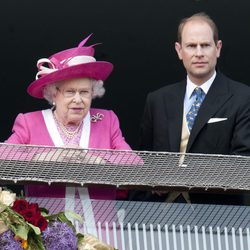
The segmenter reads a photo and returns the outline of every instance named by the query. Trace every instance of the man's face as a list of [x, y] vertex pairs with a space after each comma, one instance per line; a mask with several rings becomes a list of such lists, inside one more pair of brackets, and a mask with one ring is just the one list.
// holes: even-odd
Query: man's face
[[198, 85], [202, 84], [205, 82], [213, 75], [217, 61], [217, 59], [220, 55], [222, 45], [222, 41], [218, 41], [216, 45], [213, 36], [213, 32], [211, 28], [205, 21], [201, 20], [192, 20], [185, 24], [182, 31], [182, 39], [181, 43], [176, 42], [175, 46], [179, 59], [183, 61], [184, 66], [191, 81]]

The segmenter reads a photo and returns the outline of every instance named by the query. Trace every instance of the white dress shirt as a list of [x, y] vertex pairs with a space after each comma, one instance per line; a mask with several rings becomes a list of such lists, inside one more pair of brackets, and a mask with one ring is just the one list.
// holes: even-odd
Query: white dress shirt
[[187, 77], [186, 94], [185, 92], [184, 104], [185, 116], [188, 113], [195, 99], [195, 96], [193, 95], [192, 94], [195, 88], [198, 87], [202, 88], [202, 89], [206, 95], [207, 94], [209, 89], [211, 86], [216, 76], [216, 71], [215, 71], [212, 77], [207, 81], [201, 85], [198, 86], [196, 85], [192, 82], [191, 81], [187, 75]]

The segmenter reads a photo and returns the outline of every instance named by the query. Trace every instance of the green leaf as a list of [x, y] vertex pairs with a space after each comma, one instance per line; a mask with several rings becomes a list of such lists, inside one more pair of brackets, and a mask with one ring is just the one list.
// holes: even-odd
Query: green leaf
[[23, 226], [21, 225], [17, 225], [17, 227], [15, 229], [14, 234], [20, 238], [26, 240], [27, 240], [29, 231], [28, 227]]
[[49, 211], [45, 208], [39, 208], [41, 213], [43, 216], [47, 216], [49, 213]]
[[45, 248], [42, 242], [41, 236], [39, 235], [34, 235], [33, 237], [29, 237], [28, 240], [28, 250], [45, 250]]
[[76, 220], [80, 222], [82, 225], [84, 222], [81, 216], [78, 214], [74, 212], [70, 211], [65, 211], [65, 215], [67, 218], [71, 218]]
[[77, 242], [78, 248], [84, 241], [84, 235], [80, 233], [79, 233], [75, 236], [77, 236]]
[[66, 211], [64, 212], [60, 212], [56, 214], [51, 215], [47, 215], [43, 216], [48, 220], [50, 221], [53, 220], [59, 220], [59, 221], [67, 223], [71, 221], [68, 218], [68, 217], [74, 219], [78, 220], [81, 224], [83, 224], [83, 220], [81, 216], [74, 212], [70, 211]]
[[36, 235], [40, 235], [41, 233], [41, 232], [40, 228], [33, 225], [27, 222], [27, 226], [28, 225], [32, 228]]
[[74, 232], [77, 230], [75, 228], [71, 221], [67, 218], [64, 212], [60, 213], [59, 212], [57, 219], [59, 221], [65, 223], [70, 227], [71, 227]]

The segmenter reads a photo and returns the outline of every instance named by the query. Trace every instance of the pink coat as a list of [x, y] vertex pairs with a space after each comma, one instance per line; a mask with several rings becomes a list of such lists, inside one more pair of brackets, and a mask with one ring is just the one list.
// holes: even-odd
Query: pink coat
[[[99, 113], [104, 115], [102, 119], [95, 122], [91, 122], [89, 142], [89, 147], [87, 148], [105, 149], [131, 150], [130, 146], [125, 141], [120, 129], [118, 118], [113, 111], [90, 108], [90, 117]], [[54, 144], [46, 126], [41, 110], [24, 114], [19, 114], [16, 119], [12, 130], [13, 134], [5, 141], [6, 143], [19, 144], [44, 145], [54, 146]], [[42, 196], [50, 194], [51, 197], [65, 197], [65, 189], [58, 186], [51, 187], [46, 185], [29, 185], [28, 190], [28, 196]], [[89, 190], [90, 198], [97, 199], [114, 199], [116, 196], [115, 188], [99, 188], [91, 187]]]
[[[119, 125], [119, 121], [117, 117], [113, 111], [98, 109], [90, 108], [90, 116], [100, 113], [104, 115], [103, 119], [96, 122], [91, 122], [90, 138], [89, 143], [89, 148], [104, 149], [112, 149], [131, 150], [130, 146], [126, 143], [122, 135]], [[8, 138], [7, 143], [20, 144], [42, 145], [55, 146], [50, 136], [48, 131], [41, 111], [34, 112], [23, 114], [19, 114], [16, 119], [12, 130], [13, 134]]]

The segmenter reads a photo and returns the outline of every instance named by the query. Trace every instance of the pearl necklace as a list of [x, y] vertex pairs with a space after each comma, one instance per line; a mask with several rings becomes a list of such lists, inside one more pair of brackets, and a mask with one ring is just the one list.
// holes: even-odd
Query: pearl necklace
[[65, 136], [70, 140], [76, 136], [79, 132], [81, 128], [83, 122], [81, 121], [78, 127], [73, 131], [69, 131], [57, 118], [54, 112], [53, 115], [55, 119], [56, 122], [58, 123], [59, 127]]

